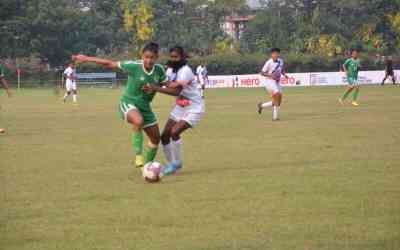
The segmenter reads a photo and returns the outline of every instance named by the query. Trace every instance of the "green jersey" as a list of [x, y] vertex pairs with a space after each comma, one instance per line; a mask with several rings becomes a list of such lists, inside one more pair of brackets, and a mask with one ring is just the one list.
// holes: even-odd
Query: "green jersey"
[[344, 66], [346, 68], [347, 72], [347, 77], [350, 78], [357, 80], [358, 78], [358, 74], [360, 67], [360, 63], [358, 59], [357, 59], [350, 58], [345, 61]]
[[140, 60], [136, 61], [123, 61], [119, 62], [119, 66], [124, 72], [128, 73], [128, 79], [127, 86], [122, 96], [121, 100], [125, 102], [133, 103], [137, 108], [146, 110], [150, 108], [150, 104], [155, 96], [155, 92], [150, 94], [143, 91], [143, 87], [147, 84], [152, 84], [160, 86], [167, 81], [167, 77], [164, 69], [162, 65], [156, 64], [150, 72], [147, 72], [144, 68], [143, 62]]

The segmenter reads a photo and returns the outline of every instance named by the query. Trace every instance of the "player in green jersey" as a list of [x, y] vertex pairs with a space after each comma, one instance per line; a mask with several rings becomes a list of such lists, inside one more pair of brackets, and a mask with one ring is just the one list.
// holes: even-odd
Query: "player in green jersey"
[[352, 49], [351, 54], [351, 58], [347, 59], [343, 65], [343, 69], [346, 74], [349, 86], [345, 93], [343, 95], [339, 100], [339, 101], [342, 105], [344, 101], [353, 90], [353, 98], [352, 105], [355, 106], [359, 106], [357, 99], [359, 94], [359, 90], [358, 75], [360, 67], [359, 56], [359, 50], [357, 49]]
[[[159, 45], [155, 43], [149, 43], [142, 49], [142, 60], [134, 61], [113, 61], [99, 58], [80, 55], [73, 56], [73, 60], [78, 63], [83, 63], [90, 62], [98, 64], [111, 69], [115, 69], [119, 68], [128, 74], [128, 79], [127, 86], [120, 100], [119, 107], [119, 112], [124, 120], [133, 125], [132, 143], [136, 156], [136, 167], [142, 168], [145, 163], [153, 161], [155, 159], [160, 141], [160, 133], [157, 119], [151, 108], [151, 103], [156, 93], [149, 93], [144, 91], [145, 86], [149, 84], [160, 86], [164, 86], [168, 80], [163, 66], [155, 63], [158, 58]], [[149, 138], [149, 143], [145, 155], [143, 152], [143, 140], [144, 142], [143, 129]], [[177, 95], [176, 90], [166, 87], [163, 88], [165, 93], [173, 94]]]
[[[4, 76], [5, 76], [5, 70], [4, 66], [0, 61], [0, 81], [4, 89], [6, 90], [8, 97], [11, 97], [11, 93], [8, 82], [7, 81]], [[4, 132], [6, 131], [2, 128], [0, 128], [0, 134], [6, 133]]]

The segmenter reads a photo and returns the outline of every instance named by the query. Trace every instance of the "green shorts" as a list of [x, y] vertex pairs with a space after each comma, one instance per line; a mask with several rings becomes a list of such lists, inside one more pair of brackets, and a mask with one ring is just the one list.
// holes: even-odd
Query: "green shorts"
[[151, 127], [152, 126], [158, 124], [157, 119], [154, 113], [151, 109], [150, 107], [144, 108], [140, 108], [133, 102], [129, 102], [121, 100], [119, 106], [119, 111], [121, 118], [127, 121], [127, 115], [131, 110], [135, 110], [139, 111], [143, 118], [143, 128]]
[[352, 86], [354, 86], [359, 85], [358, 80], [357, 78], [351, 77], [346, 78], [348, 79], [348, 84]]

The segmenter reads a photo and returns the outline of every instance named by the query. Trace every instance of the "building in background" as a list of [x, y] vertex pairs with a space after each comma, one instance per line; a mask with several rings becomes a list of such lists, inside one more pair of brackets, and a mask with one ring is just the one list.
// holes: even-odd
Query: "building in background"
[[[246, 29], [247, 25], [248, 22], [255, 18], [255, 16], [253, 15], [232, 15], [226, 17], [224, 22], [222, 25], [222, 27], [226, 34], [233, 38], [234, 40], [239, 41]], [[268, 1], [262, 0], [247, 0], [247, 4], [251, 10], [255, 10], [257, 9], [262, 8], [263, 4], [267, 2]]]
[[222, 26], [225, 33], [231, 37], [235, 40], [240, 40], [240, 39], [245, 31], [248, 22], [252, 20], [256, 16], [250, 15], [246, 16], [229, 16], [225, 18], [225, 21]]

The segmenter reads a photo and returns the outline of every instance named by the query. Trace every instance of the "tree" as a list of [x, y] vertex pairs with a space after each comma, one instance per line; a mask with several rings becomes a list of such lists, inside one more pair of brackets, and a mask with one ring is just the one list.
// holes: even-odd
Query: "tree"
[[152, 39], [154, 33], [152, 20], [154, 16], [153, 11], [151, 5], [148, 1], [142, 0], [121, 0], [121, 6], [123, 10], [124, 16], [124, 26], [126, 31], [134, 34], [131, 40], [133, 42], [137, 52], [143, 45], [145, 43]]

